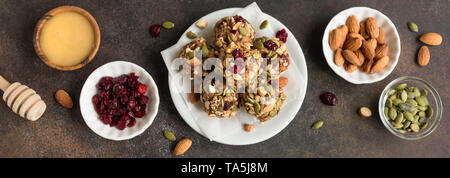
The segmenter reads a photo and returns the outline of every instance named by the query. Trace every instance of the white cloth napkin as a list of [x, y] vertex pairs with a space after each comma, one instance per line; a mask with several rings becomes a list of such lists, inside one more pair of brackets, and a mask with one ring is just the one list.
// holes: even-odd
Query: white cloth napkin
[[[170, 77], [175, 85], [171, 85], [177, 87], [178, 95], [183, 98], [183, 100], [195, 122], [203, 134], [212, 141], [226, 137], [243, 129], [243, 123], [251, 123], [255, 124], [259, 122], [256, 118], [247, 113], [241, 108], [236, 117], [225, 119], [208, 117], [206, 113], [202, 110], [200, 102], [193, 106], [189, 101], [189, 96], [182, 90], [188, 83], [182, 81], [183, 77], [182, 73], [177, 71], [178, 67], [172, 66], [173, 62], [179, 55], [184, 45], [188, 44], [192, 40], [183, 35], [176, 44], [162, 51], [161, 54], [168, 69]], [[226, 16], [240, 15], [246, 19], [255, 29], [256, 37], [260, 37], [265, 36], [273, 38], [280, 29], [274, 29], [270, 24], [263, 30], [259, 30], [259, 25], [266, 19], [264, 14], [255, 2], [244, 8], [233, 13], [222, 16], [211, 16], [211, 14], [204, 17], [202, 19], [208, 20], [208, 27], [202, 30], [198, 28], [194, 24], [186, 31], [192, 31], [199, 36], [203, 37], [212, 45], [212, 33], [214, 25], [217, 21]], [[300, 85], [290, 81], [288, 87], [284, 88], [287, 99], [284, 105], [288, 105], [292, 101], [299, 98]], [[285, 76], [292, 80], [299, 78], [291, 71], [296, 70], [295, 59], [290, 59], [291, 65], [284, 75]], [[281, 108], [281, 112], [283, 112], [283, 108]]]

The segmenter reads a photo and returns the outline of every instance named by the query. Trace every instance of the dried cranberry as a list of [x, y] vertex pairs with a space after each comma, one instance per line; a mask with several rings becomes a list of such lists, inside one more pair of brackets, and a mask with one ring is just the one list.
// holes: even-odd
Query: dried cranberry
[[118, 116], [114, 117], [113, 117], [112, 121], [109, 125], [112, 127], [119, 125], [118, 124], [119, 119], [120, 121], [120, 117], [116, 117]]
[[239, 49], [235, 49], [232, 53], [234, 58], [236, 59], [241, 58], [243, 58], [243, 52]]
[[268, 53], [264, 52], [261, 54], [261, 57], [267, 60], [269, 58]]
[[142, 118], [146, 113], [145, 109], [141, 109], [141, 110], [135, 112], [135, 116], [138, 118]]
[[128, 78], [127, 75], [120, 75], [122, 76], [118, 77], [116, 82], [122, 85], [124, 85], [126, 83]]
[[320, 96], [321, 101], [325, 104], [328, 105], [336, 105], [338, 101], [337, 102], [337, 97], [332, 93], [328, 92], [326, 92], [324, 93]]
[[237, 22], [245, 22], [245, 19], [243, 17], [236, 15], [237, 16], [233, 16], [234, 21]]
[[234, 71], [233, 70], [234, 74], [238, 74], [237, 73], [241, 72], [242, 69], [245, 68], [245, 63], [239, 60], [235, 60]]
[[264, 44], [264, 47], [270, 50], [275, 51], [277, 50], [278, 46], [276, 43], [271, 40], [267, 40]]
[[148, 96], [141, 96], [139, 99], [139, 104], [147, 104], [149, 99]]
[[283, 29], [281, 30], [276, 33], [276, 37], [281, 41], [285, 43], [286, 43], [288, 35], [285, 30], [286, 29]]
[[112, 116], [108, 114], [102, 114], [101, 116], [100, 114], [100, 119], [104, 124], [108, 124], [109, 125], [112, 121]]
[[130, 117], [130, 120], [127, 126], [130, 127], [134, 127], [136, 124], [136, 119], [134, 117]]
[[233, 105], [233, 102], [227, 101], [223, 103], [225, 104], [224, 105], [223, 110], [226, 111], [230, 109]]
[[153, 37], [158, 37], [160, 33], [161, 25], [157, 24], [156, 25], [152, 25], [150, 28], [150, 32]]
[[142, 93], [142, 95], [146, 93], [147, 88], [146, 85], [142, 84], [139, 84], [138, 86], [138, 90], [141, 95]]
[[134, 97], [140, 97], [141, 95], [137, 90], [133, 90], [132, 92], [131, 90], [131, 95]]
[[136, 106], [137, 102], [133, 99], [134, 100], [130, 100], [128, 103], [128, 108], [131, 109], [132, 109]]
[[235, 35], [236, 33], [237, 35], [237, 30], [231, 30], [230, 32]]
[[97, 94], [92, 97], [92, 101], [94, 105], [98, 105], [99, 101], [99, 95]]
[[120, 130], [121, 130], [125, 129], [128, 124], [129, 124], [130, 120], [129, 116], [127, 115], [123, 115], [118, 122], [117, 128]]
[[290, 64], [289, 58], [285, 55], [283, 54], [279, 56], [280, 58], [286, 62], [288, 63], [286, 64]]

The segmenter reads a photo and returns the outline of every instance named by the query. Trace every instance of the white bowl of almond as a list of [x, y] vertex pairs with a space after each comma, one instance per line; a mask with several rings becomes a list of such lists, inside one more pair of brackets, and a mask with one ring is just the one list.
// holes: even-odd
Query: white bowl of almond
[[358, 84], [367, 84], [376, 82], [382, 80], [392, 72], [398, 61], [400, 54], [400, 38], [395, 26], [389, 18], [377, 10], [365, 7], [354, 7], [342, 11], [332, 18], [325, 30], [322, 43], [324, 55], [328, 64], [335, 73], [351, 83]]

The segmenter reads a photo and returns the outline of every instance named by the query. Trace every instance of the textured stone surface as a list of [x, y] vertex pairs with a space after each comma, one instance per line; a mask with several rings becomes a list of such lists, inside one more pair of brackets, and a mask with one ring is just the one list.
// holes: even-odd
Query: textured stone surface
[[[179, 137], [190, 137], [193, 141], [193, 147], [182, 157], [450, 157], [450, 126], [448, 105], [450, 100], [449, 81], [449, 30], [450, 2], [445, 0], [402, 1], [377, 1], [369, 0], [347, 1], [258, 1], [261, 9], [284, 23], [293, 33], [299, 42], [305, 54], [309, 74], [307, 94], [303, 104], [295, 119], [279, 134], [264, 142], [246, 146], [228, 146], [209, 141], [195, 132], [185, 123], [176, 110], [168, 93], [167, 71], [161, 58], [160, 51], [174, 44], [186, 29], [197, 19], [213, 11], [230, 7], [243, 7], [253, 1], [231, 1], [227, 0], [213, 1], [149, 1], [133, 1], [67, 0], [63, 1], [49, 0], [0, 0], [0, 74], [11, 81], [19, 81], [36, 90], [47, 103], [48, 108], [42, 119], [36, 122], [32, 122], [22, 119], [11, 112], [4, 102], [0, 102], [0, 157], [172, 157], [173, 144], [163, 138], [162, 129], [170, 129]], [[78, 104], [79, 94], [84, 81], [92, 71], [103, 64], [117, 60], [129, 61], [144, 67], [154, 78], [159, 87], [161, 103], [157, 118], [145, 132], [132, 140], [116, 142], [107, 140], [98, 136], [87, 127], [81, 116]], [[324, 29], [331, 18], [340, 11], [353, 6], [365, 6], [372, 7], [384, 13], [395, 23], [400, 34], [402, 49], [400, 60], [393, 73], [384, 80], [370, 85], [353, 85], [340, 78], [327, 65], [322, 52], [321, 41]], [[32, 43], [32, 35], [35, 24], [42, 15], [49, 10], [60, 5], [77, 5], [89, 11], [96, 19], [100, 26], [102, 37], [101, 47], [95, 59], [85, 67], [79, 70], [68, 72], [58, 71], [47, 66], [36, 56]], [[404, 141], [394, 136], [385, 129], [380, 120], [377, 109], [378, 98], [384, 86], [395, 78], [406, 75], [417, 76], [429, 81], [439, 92], [444, 104], [443, 118], [440, 126], [435, 132], [422, 140], [414, 141]], [[416, 55], [420, 45], [417, 37], [421, 33], [434, 31], [443, 34], [443, 45], [430, 48], [431, 56], [430, 64], [425, 67], [419, 67], [416, 62]], [[58, 105], [53, 96], [57, 89], [64, 89], [73, 97], [75, 104], [72, 110], [65, 109]], [[167, 20], [175, 22], [175, 28], [169, 31], [163, 30], [159, 38], [151, 38], [148, 30], [151, 25]], [[329, 91], [338, 95], [339, 105], [332, 107], [323, 105], [318, 98], [323, 91]], [[359, 106], [369, 106], [375, 114], [371, 119], [361, 119], [356, 113]], [[407, 26], [407, 21], [413, 21], [418, 24], [420, 29], [419, 34], [409, 32]], [[311, 124], [318, 120], [324, 120], [325, 124], [319, 131], [310, 130]]]

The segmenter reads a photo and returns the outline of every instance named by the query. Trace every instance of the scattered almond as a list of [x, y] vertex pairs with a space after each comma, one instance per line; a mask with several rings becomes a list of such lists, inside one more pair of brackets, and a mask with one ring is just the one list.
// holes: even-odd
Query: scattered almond
[[430, 54], [429, 50], [427, 46], [422, 46], [419, 50], [417, 58], [417, 61], [420, 66], [424, 66], [428, 65], [430, 58]]
[[442, 39], [443, 40], [441, 35], [437, 33], [426, 33], [424, 34], [418, 39], [422, 42], [426, 44], [436, 46], [436, 45], [440, 45], [442, 43]]
[[358, 113], [361, 117], [366, 118], [371, 117], [372, 115], [372, 113], [370, 109], [366, 107], [362, 107], [358, 109]]
[[361, 40], [357, 38], [353, 38], [346, 40], [343, 47], [345, 48], [343, 49], [347, 49], [353, 51], [354, 51], [358, 50], [361, 46], [362, 44], [362, 40]]
[[373, 58], [377, 59], [381, 58], [387, 55], [388, 51], [388, 45], [386, 44], [382, 44], [384, 45], [379, 45], [375, 50], [375, 57]]
[[188, 138], [184, 138], [178, 142], [174, 150], [174, 155], [181, 155], [185, 153], [191, 146], [192, 145], [192, 141]]
[[378, 44], [385, 44], [385, 35], [383, 30], [380, 26], [379, 29], [379, 35], [377, 39], [376, 39]]
[[340, 46], [342, 42], [345, 39], [342, 39], [343, 35], [343, 34], [342, 30], [338, 29], [335, 29], [330, 33], [329, 38], [329, 44], [332, 51], [333, 51], [337, 50]]
[[385, 56], [381, 58], [376, 61], [375, 62], [371, 70], [370, 69], [370, 73], [376, 73], [380, 71], [387, 65], [389, 61], [389, 57], [387, 56]]
[[244, 129], [246, 132], [250, 132], [256, 127], [254, 125], [250, 124], [244, 124]]
[[376, 21], [373, 17], [369, 17], [366, 21], [366, 26], [365, 30], [368, 36], [369, 34], [370, 38], [374, 39], [378, 38], [379, 34], [379, 28]]
[[359, 67], [355, 65], [347, 62], [347, 63], [344, 64], [344, 69], [349, 73], [351, 73], [355, 71], [355, 70]]
[[344, 64], [345, 60], [342, 55], [342, 49], [338, 48], [335, 53], [334, 60], [335, 64], [338, 66], [342, 66]]
[[279, 80], [279, 87], [282, 88], [286, 86], [287, 85], [289, 81], [287, 77], [280, 77]]
[[66, 108], [70, 109], [73, 108], [73, 103], [72, 99], [68, 93], [66, 91], [62, 90], [57, 90], [55, 94], [55, 98], [58, 103], [65, 108]]
[[360, 31], [360, 27], [359, 22], [356, 16], [354, 15], [352, 15], [348, 17], [346, 21], [346, 24], [348, 28], [348, 31], [352, 33], [358, 33]]
[[363, 65], [362, 64], [358, 58], [355, 54], [355, 53], [349, 50], [344, 50], [342, 53], [343, 56], [346, 61], [357, 66]]

